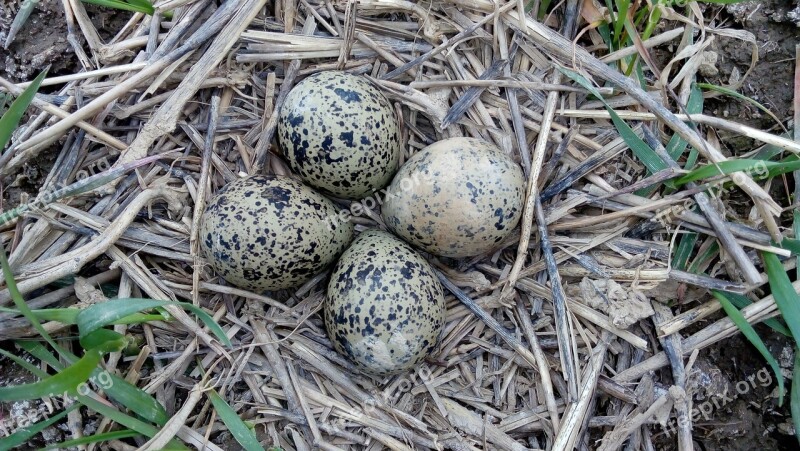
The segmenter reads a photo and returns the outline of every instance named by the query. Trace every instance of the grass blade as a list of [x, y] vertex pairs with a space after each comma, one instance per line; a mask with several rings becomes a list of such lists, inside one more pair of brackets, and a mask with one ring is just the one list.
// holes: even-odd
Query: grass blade
[[673, 266], [679, 270], [684, 270], [688, 264], [688, 260], [693, 252], [695, 244], [698, 238], [698, 233], [688, 233], [681, 236], [680, 242], [673, 258]]
[[794, 337], [800, 337], [800, 298], [795, 290], [777, 256], [768, 252], [761, 252], [762, 258], [764, 260], [766, 273], [769, 281], [769, 285], [776, 304], [781, 312], [782, 316], [788, 327]]
[[780, 392], [779, 405], [782, 405], [785, 392], [784, 381], [779, 364], [769, 351], [753, 327], [747, 321], [741, 313], [726, 297], [727, 293], [716, 290], [712, 290], [713, 296], [718, 300], [729, 317], [765, 359], [772, 369], [777, 378]]
[[754, 179], [769, 178], [782, 174], [800, 169], [800, 159], [794, 158], [788, 158], [783, 161], [779, 162], [766, 161], [762, 160], [744, 159], [728, 160], [715, 164], [710, 164], [704, 165], [674, 180], [676, 186], [719, 175], [726, 175], [737, 172], [744, 172], [749, 173]]
[[74, 404], [65, 410], [53, 416], [29, 426], [18, 428], [15, 432], [4, 438], [0, 439], [0, 451], [6, 451], [28, 443], [30, 439], [45, 429], [59, 421], [80, 405]]
[[149, 2], [135, 1], [126, 2], [118, 0], [82, 0], [83, 2], [125, 11], [136, 12], [152, 15], [154, 12], [153, 6]]
[[[790, 409], [796, 437], [800, 443], [800, 380], [794, 378], [792, 385], [790, 399]], [[793, 372], [794, 376], [800, 374], [800, 348], [796, 347]]]
[[216, 391], [212, 389], [208, 392], [208, 396], [221, 419], [238, 443], [247, 451], [265, 451], [258, 441], [255, 434], [229, 405], [226, 401], [222, 399]]
[[[154, 397], [140, 389], [123, 378], [97, 368], [92, 374], [91, 378], [102, 388], [109, 397], [137, 415], [160, 426], [166, 424], [168, 417], [164, 408]], [[64, 365], [39, 343], [27, 341], [20, 341], [16, 344], [32, 355], [47, 363], [56, 370], [61, 370]]]
[[757, 101], [753, 99], [728, 88], [708, 83], [697, 83], [697, 87], [713, 91], [715, 91], [730, 96], [753, 105], [768, 115], [786, 132], [786, 130], [783, 124], [777, 116], [769, 109]]
[[[130, 416], [105, 403], [83, 395], [78, 394], [77, 401], [103, 416], [108, 418], [117, 423], [148, 437], [152, 437], [159, 431], [155, 427], [136, 418]], [[48, 351], [40, 342], [18, 341], [17, 344], [32, 355], [47, 363], [57, 370], [63, 367], [59, 360]], [[1, 353], [40, 378], [44, 378], [48, 375], [39, 368], [12, 354], [0, 350]], [[117, 381], [105, 392], [117, 401], [122, 403], [133, 410], [133, 405], [125, 403], [111, 395], [116, 391], [118, 386], [130, 385], [127, 381], [112, 375], [113, 380]], [[187, 450], [176, 439], [170, 442], [170, 449]], [[142, 394], [137, 396], [143, 399], [152, 397], [148, 394], [131, 385], [135, 390], [139, 390]]]
[[195, 314], [217, 337], [225, 346], [231, 346], [230, 341], [220, 326], [203, 310], [191, 304], [187, 303], [135, 298], [128, 299], [113, 299], [101, 304], [95, 304], [85, 309], [78, 315], [77, 322], [81, 338], [101, 328], [134, 313], [168, 305], [177, 305]]
[[[778, 318], [769, 318], [761, 322], [782, 335], [792, 338], [791, 332], [787, 329], [782, 321]], [[747, 297], [737, 293], [726, 293], [726, 296], [737, 309], [742, 309], [752, 304], [752, 301]]]
[[64, 393], [71, 395], [76, 394], [79, 385], [87, 381], [95, 368], [97, 368], [103, 354], [100, 350], [88, 350], [83, 357], [74, 364], [54, 375], [43, 379], [38, 382], [7, 387], [0, 387], [0, 401], [16, 401], [42, 398]]
[[557, 66], [557, 69], [587, 90], [596, 97], [603, 103], [610, 115], [612, 120], [620, 135], [637, 158], [643, 163], [650, 173], [654, 173], [668, 168], [667, 164], [632, 130], [606, 102], [600, 94], [588, 80], [580, 74], [566, 68]]
[[8, 31], [4, 44], [4, 48], [7, 49], [27, 21], [35, 7], [39, 2], [39, 0], [29, 0], [21, 3], [21, 6], [17, 14]]
[[42, 450], [59, 449], [65, 449], [87, 444], [104, 442], [111, 440], [117, 440], [139, 436], [140, 434], [134, 431], [125, 429], [127, 430], [120, 430], [83, 437], [77, 439], [69, 440], [42, 448]]
[[16, 129], [26, 110], [33, 100], [36, 93], [43, 79], [46, 77], [47, 69], [44, 69], [36, 78], [11, 105], [8, 110], [0, 119], [0, 151], [3, 150], [10, 139], [12, 134]]

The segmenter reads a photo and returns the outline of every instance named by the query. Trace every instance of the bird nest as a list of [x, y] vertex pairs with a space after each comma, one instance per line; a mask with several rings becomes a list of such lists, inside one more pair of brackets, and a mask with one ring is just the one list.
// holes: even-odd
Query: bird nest
[[[701, 113], [693, 93], [696, 75], [708, 62], [707, 43], [720, 38], [756, 43], [748, 33], [707, 27], [698, 7], [681, 12], [659, 5], [662, 21], [649, 36], [631, 35], [628, 45], [610, 49], [599, 25], [612, 13], [595, 2], [568, 1], [537, 14], [541, 2], [470, 0], [411, 2], [399, 0], [239, 0], [162, 0], [152, 16], [136, 12], [108, 43], [101, 40], [80, 2], [69, 0], [70, 42], [86, 41], [88, 47], [75, 46], [84, 70], [46, 79], [31, 115], [0, 159], [0, 173], [12, 179], [41, 152], [57, 153], [57, 161], [25, 214], [3, 224], [2, 231], [17, 284], [32, 309], [83, 308], [115, 298], [145, 298], [167, 301], [159, 319], [113, 326], [133, 344], [106, 357], [101, 366], [156, 398], [170, 418], [151, 433], [103, 442], [108, 449], [159, 449], [174, 440], [202, 449], [219, 450], [240, 446], [217, 397], [250, 426], [261, 446], [288, 449], [573, 449], [576, 445], [613, 451], [629, 439], [636, 449], [652, 449], [655, 433], [691, 450], [691, 372], [698, 351], [740, 331], [729, 318], [696, 324], [721, 308], [706, 292], [740, 293], [750, 298], [740, 315], [750, 324], [778, 315], [775, 300], [757, 289], [767, 281], [758, 251], [787, 258], [784, 206], [771, 197], [773, 181], [751, 168], [728, 171], [716, 132], [738, 133], [767, 145], [752, 152], [798, 153], [800, 145], [781, 136]], [[275, 139], [278, 112], [291, 88], [307, 75], [338, 69], [369, 78], [390, 100], [401, 125], [403, 161], [427, 145], [448, 137], [476, 137], [495, 144], [522, 166], [528, 183], [522, 224], [491, 253], [457, 260], [425, 256], [442, 275], [446, 295], [446, 323], [440, 349], [412, 371], [385, 378], [368, 377], [332, 349], [321, 314], [328, 271], [295, 290], [256, 294], [229, 285], [214, 274], [198, 249], [198, 223], [210, 197], [233, 179], [256, 174], [292, 175]], [[65, 423], [75, 437], [91, 422], [96, 434], [130, 428], [85, 407]], [[6, 348], [40, 334], [21, 316], [6, 312], [0, 318], [0, 336]], [[232, 346], [224, 346], [195, 314], [176, 305], [180, 301], [202, 308], [222, 327]], [[384, 227], [376, 204], [353, 218], [357, 231]], [[69, 343], [76, 330], [52, 317], [42, 325], [61, 342]], [[96, 382], [90, 389], [96, 398], [119, 413], [133, 408], [112, 400]], [[737, 211], [726, 200], [732, 195], [746, 196], [747, 206]], [[0, 79], [1, 88], [16, 95], [25, 87]], [[654, 63], [653, 51], [669, 46], [670, 55]], [[0, 292], [0, 306], [12, 304], [8, 288]], [[64, 399], [51, 398], [52, 411], [63, 409]], [[334, 199], [340, 209], [349, 209], [352, 202]], [[695, 178], [692, 165], [707, 171]], [[736, 90], [744, 76], [725, 88]]]

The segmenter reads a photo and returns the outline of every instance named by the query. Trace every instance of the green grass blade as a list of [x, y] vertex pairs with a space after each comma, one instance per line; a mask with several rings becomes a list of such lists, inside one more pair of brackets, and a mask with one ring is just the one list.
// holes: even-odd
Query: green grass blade
[[698, 255], [693, 261], [688, 270], [688, 272], [694, 273], [696, 274], [700, 272], [699, 269], [702, 265], [708, 262], [712, 259], [715, 258], [719, 251], [719, 245], [716, 241], [708, 247], [703, 253]]
[[219, 395], [216, 391], [212, 389], [208, 392], [208, 396], [217, 412], [217, 413], [232, 435], [243, 448], [248, 451], [265, 451], [258, 441], [255, 434], [229, 405]]
[[99, 363], [103, 354], [100, 350], [88, 350], [79, 361], [54, 375], [34, 383], [5, 387], [0, 387], [0, 401], [16, 401], [42, 398], [57, 395], [64, 393], [71, 395], [76, 394], [79, 385], [87, 381], [92, 373]]
[[600, 94], [585, 77], [578, 73], [563, 67], [557, 67], [560, 71], [587, 90], [601, 101], [605, 106], [611, 117], [612, 121], [625, 142], [637, 158], [643, 163], [650, 173], [654, 173], [668, 168], [668, 166], [619, 116], [606, 102]]
[[771, 291], [776, 304], [781, 312], [783, 318], [792, 334], [795, 338], [800, 337], [800, 298], [794, 289], [780, 261], [776, 255], [768, 252], [761, 252], [762, 258], [764, 260], [766, 273], [768, 278]]
[[[796, 437], [800, 443], [800, 381], [796, 377], [792, 383], [790, 405], [790, 409]], [[800, 348], [796, 347], [795, 352], [793, 374], [796, 375], [800, 374]]]
[[55, 349], [61, 349], [59, 347], [33, 314], [18, 289], [10, 268], [4, 249], [0, 245], [0, 268], [2, 269], [4, 277], [12, 299], [17, 308], [32, 325], [36, 331], [40, 334], [43, 339]]
[[0, 451], [7, 451], [17, 447], [28, 443], [30, 439], [39, 433], [62, 419], [79, 406], [78, 404], [74, 404], [65, 410], [53, 416], [29, 426], [18, 428], [15, 432], [4, 438], [0, 439]]
[[142, 2], [133, 0], [128, 2], [117, 0], [82, 0], [83, 2], [125, 11], [136, 12], [152, 15], [154, 11], [153, 5], [148, 2]]
[[[65, 324], [75, 324], [75, 320], [80, 309], [70, 308], [53, 308], [51, 309], [47, 309], [31, 310], [31, 312], [38, 321], [56, 321]], [[19, 310], [15, 309], [0, 307], [0, 312], [16, 314], [22, 314]]]
[[36, 5], [39, 3], [39, 0], [29, 0], [21, 2], [21, 5], [10, 27], [9, 27], [3, 47], [7, 49], [13, 41], [18, 33], [22, 28], [29, 18]]
[[721, 304], [726, 313], [729, 317], [765, 359], [772, 369], [778, 381], [780, 395], [779, 398], [779, 405], [782, 405], [785, 392], [784, 381], [782, 373], [779, 364], [769, 351], [753, 327], [747, 321], [741, 313], [726, 297], [726, 293], [716, 290], [712, 290], [712, 294]]
[[[690, 114], [694, 114], [701, 113], [702, 111], [704, 101], [701, 90], [695, 85], [693, 85], [686, 106], [686, 111]], [[676, 133], [671, 138], [666, 147], [667, 153], [676, 161], [678, 161], [688, 145], [689, 144]]]
[[[97, 368], [92, 374], [92, 378], [99, 387], [103, 389], [108, 396], [137, 415], [160, 426], [164, 425], [168, 419], [165, 409], [155, 398], [124, 379], [120, 377]], [[27, 341], [18, 341], [17, 344], [23, 349], [35, 357], [47, 363], [56, 370], [60, 370], [64, 367], [58, 360], [39, 343]], [[38, 372], [40, 370], [34, 367]]]
[[630, 0], [616, 0], [617, 12], [614, 22], [614, 38], [615, 42], [620, 43], [623, 28], [628, 16], [628, 12], [630, 5]]
[[800, 169], [800, 159], [794, 158], [788, 158], [783, 161], [777, 162], [748, 159], [740, 159], [723, 161], [717, 164], [710, 164], [704, 165], [674, 180], [675, 185], [680, 185], [698, 180], [720, 175], [726, 175], [737, 172], [744, 172], [748, 173], [755, 179], [771, 178], [778, 175], [794, 171]]
[[[763, 323], [777, 332], [783, 335], [791, 338], [792, 336], [790, 331], [784, 325], [779, 318], [770, 318], [763, 321]], [[733, 305], [740, 310], [752, 304], [751, 300], [745, 296], [735, 293], [725, 293], [726, 296]]]
[[[30, 312], [40, 321], [55, 321], [67, 325], [73, 325], [77, 323], [77, 317], [81, 310], [76, 308], [54, 308], [50, 309], [37, 309]], [[138, 324], [150, 321], [165, 321], [169, 319], [167, 316], [158, 314], [140, 314], [136, 313], [122, 318], [111, 324]], [[0, 312], [16, 314], [22, 314], [19, 310], [10, 308], [0, 307]]]
[[783, 124], [775, 114], [765, 106], [753, 99], [728, 88], [721, 86], [708, 83], [697, 83], [698, 87], [712, 91], [718, 92], [735, 98], [753, 105], [768, 115], [782, 128], [786, 131]]
[[28, 107], [31, 103], [43, 79], [47, 76], [47, 68], [34, 79], [34, 80], [12, 104], [4, 115], [0, 119], [0, 152], [2, 152], [18, 125]]
[[693, 233], [682, 234], [680, 242], [676, 250], [675, 255], [673, 258], [673, 267], [679, 270], [684, 270], [693, 251], [699, 234], [691, 232]]
[[112, 330], [106, 329], [99, 329], [80, 337], [80, 344], [85, 349], [97, 349], [103, 352], [112, 352], [123, 349], [127, 346], [128, 342], [126, 337]]
[[[101, 415], [108, 418], [117, 423], [148, 437], [153, 437], [159, 430], [147, 423], [126, 414], [107, 404], [86, 396], [78, 394], [77, 401], [88, 407]], [[148, 397], [157, 403], [152, 397], [119, 377], [112, 375], [113, 384], [105, 391], [109, 396], [132, 410], [140, 403], [147, 402]], [[64, 366], [40, 343], [27, 341], [16, 341], [19, 346], [37, 358], [48, 363], [52, 367], [58, 370]], [[14, 355], [0, 350], [5, 355], [40, 378], [44, 378], [48, 375], [39, 368]], [[129, 399], [118, 396], [120, 387], [131, 386], [136, 392]], [[176, 439], [170, 442], [170, 449], [187, 450]], [[159, 403], [159, 408], [163, 410]]]
[[210, 315], [201, 309], [191, 304], [187, 303], [135, 298], [128, 299], [113, 299], [101, 304], [95, 304], [85, 309], [78, 315], [77, 322], [79, 328], [80, 336], [83, 337], [111, 323], [134, 313], [168, 305], [176, 305], [195, 314], [217, 337], [225, 346], [231, 346], [230, 341], [223, 330], [213, 319]]
[[67, 449], [73, 447], [94, 443], [99, 443], [112, 440], [118, 440], [142, 435], [138, 433], [138, 432], [126, 429], [127, 430], [121, 430], [98, 434], [65, 441], [42, 448], [42, 450], [59, 449]]

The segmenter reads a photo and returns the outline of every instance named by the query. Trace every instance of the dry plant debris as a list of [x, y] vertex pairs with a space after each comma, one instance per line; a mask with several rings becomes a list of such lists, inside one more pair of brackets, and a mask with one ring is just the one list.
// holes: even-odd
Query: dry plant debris
[[[685, 332], [720, 307], [703, 294], [710, 288], [748, 294], [755, 302], [741, 311], [750, 324], [779, 315], [773, 296], [759, 297], [758, 287], [766, 281], [757, 250], [788, 257], [791, 252], [774, 244], [793, 236], [780, 217], [789, 205], [772, 197], [771, 183], [747, 171], [665, 187], [664, 182], [687, 174], [684, 158], [663, 146], [673, 135], [692, 148], [699, 164], [724, 164], [717, 130], [738, 132], [790, 154], [800, 153], [800, 144], [773, 132], [757, 130], [724, 119], [686, 112], [696, 74], [714, 70], [715, 55], [706, 50], [714, 39], [730, 38], [756, 44], [747, 32], [709, 27], [696, 2], [684, 11], [662, 6], [663, 23], [652, 36], [610, 53], [595, 25], [609, 14], [598, 2], [569, 0], [539, 21], [534, 16], [540, 2], [353, 0], [159, 0], [153, 17], [136, 12], [111, 40], [103, 43], [80, 1], [63, 0], [72, 31], [81, 33], [91, 49], [82, 71], [44, 80], [54, 91], [35, 100], [36, 111], [0, 158], [0, 173], [13, 182], [27, 163], [43, 152], [58, 151], [58, 160], [41, 189], [42, 195], [94, 173], [157, 154], [160, 158], [93, 192], [43, 205], [0, 229], [18, 285], [32, 308], [84, 306], [115, 296], [187, 301], [204, 308], [223, 326], [234, 347], [225, 350], [191, 314], [167, 308], [172, 320], [114, 327], [141, 343], [134, 353], [112, 354], [103, 366], [156, 396], [172, 418], [156, 437], [114, 440], [99, 446], [104, 449], [158, 449], [176, 437], [193, 446], [219, 450], [237, 446], [215, 412], [204, 375], [241, 418], [253, 424], [261, 445], [289, 449], [611, 449], [652, 449], [658, 423], [679, 416], [676, 438], [680, 450], [691, 450], [691, 389], [685, 378], [698, 351], [739, 331], [727, 317]], [[522, 165], [528, 180], [525, 213], [520, 228], [490, 254], [464, 260], [430, 259], [448, 290], [446, 327], [440, 352], [412, 372], [382, 379], [366, 377], [331, 349], [320, 314], [326, 273], [297, 290], [263, 295], [228, 286], [211, 273], [198, 251], [197, 219], [213, 193], [242, 174], [290, 174], [275, 141], [277, 114], [289, 90], [306, 75], [325, 70], [344, 70], [367, 77], [391, 99], [402, 126], [403, 158], [442, 138], [466, 136], [493, 142]], [[663, 167], [650, 167], [633, 153], [604, 104], [632, 126], [631, 132], [648, 144]], [[0, 338], [13, 341], [36, 335], [23, 319], [7, 313], [0, 315]], [[696, 233], [698, 256], [691, 269], [675, 261], [676, 242], [689, 231]], [[713, 185], [743, 192], [751, 202], [744, 214], [707, 194]], [[623, 72], [635, 54], [647, 63], [645, 84]], [[673, 57], [659, 70], [649, 54], [653, 47], [672, 45]], [[377, 212], [352, 217], [359, 230], [384, 227]], [[653, 372], [669, 366], [674, 386], [654, 382]], [[47, 330], [67, 339], [70, 329], [51, 321]], [[24, 87], [0, 79], [2, 90], [18, 95]], [[98, 432], [117, 429], [113, 421], [101, 421]], [[0, 307], [11, 304], [7, 289], [0, 291]], [[53, 284], [81, 274], [67, 286]], [[97, 414], [84, 409], [83, 423]], [[680, 312], [665, 305], [676, 300]]]

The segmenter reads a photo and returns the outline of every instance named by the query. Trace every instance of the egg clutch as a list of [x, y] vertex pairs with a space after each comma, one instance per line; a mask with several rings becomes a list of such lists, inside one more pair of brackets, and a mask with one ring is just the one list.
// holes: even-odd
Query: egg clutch
[[[389, 100], [367, 78], [336, 71], [325, 71], [307, 77], [291, 90], [278, 115], [277, 138], [284, 157], [300, 180], [289, 176], [259, 175], [233, 181], [218, 191], [205, 210], [200, 225], [200, 248], [214, 271], [232, 285], [258, 293], [300, 286], [333, 265], [323, 308], [326, 330], [335, 349], [368, 374], [384, 376], [410, 369], [438, 348], [445, 324], [445, 296], [433, 268], [417, 250], [444, 257], [459, 258], [484, 254], [494, 250], [520, 222], [526, 183], [520, 166], [496, 146], [475, 138], [450, 138], [435, 143], [415, 153], [401, 166], [401, 131]], [[388, 194], [380, 210], [388, 231], [366, 230], [354, 238], [354, 225], [349, 221], [330, 221], [340, 213], [328, 196], [356, 201], [384, 189]]]

